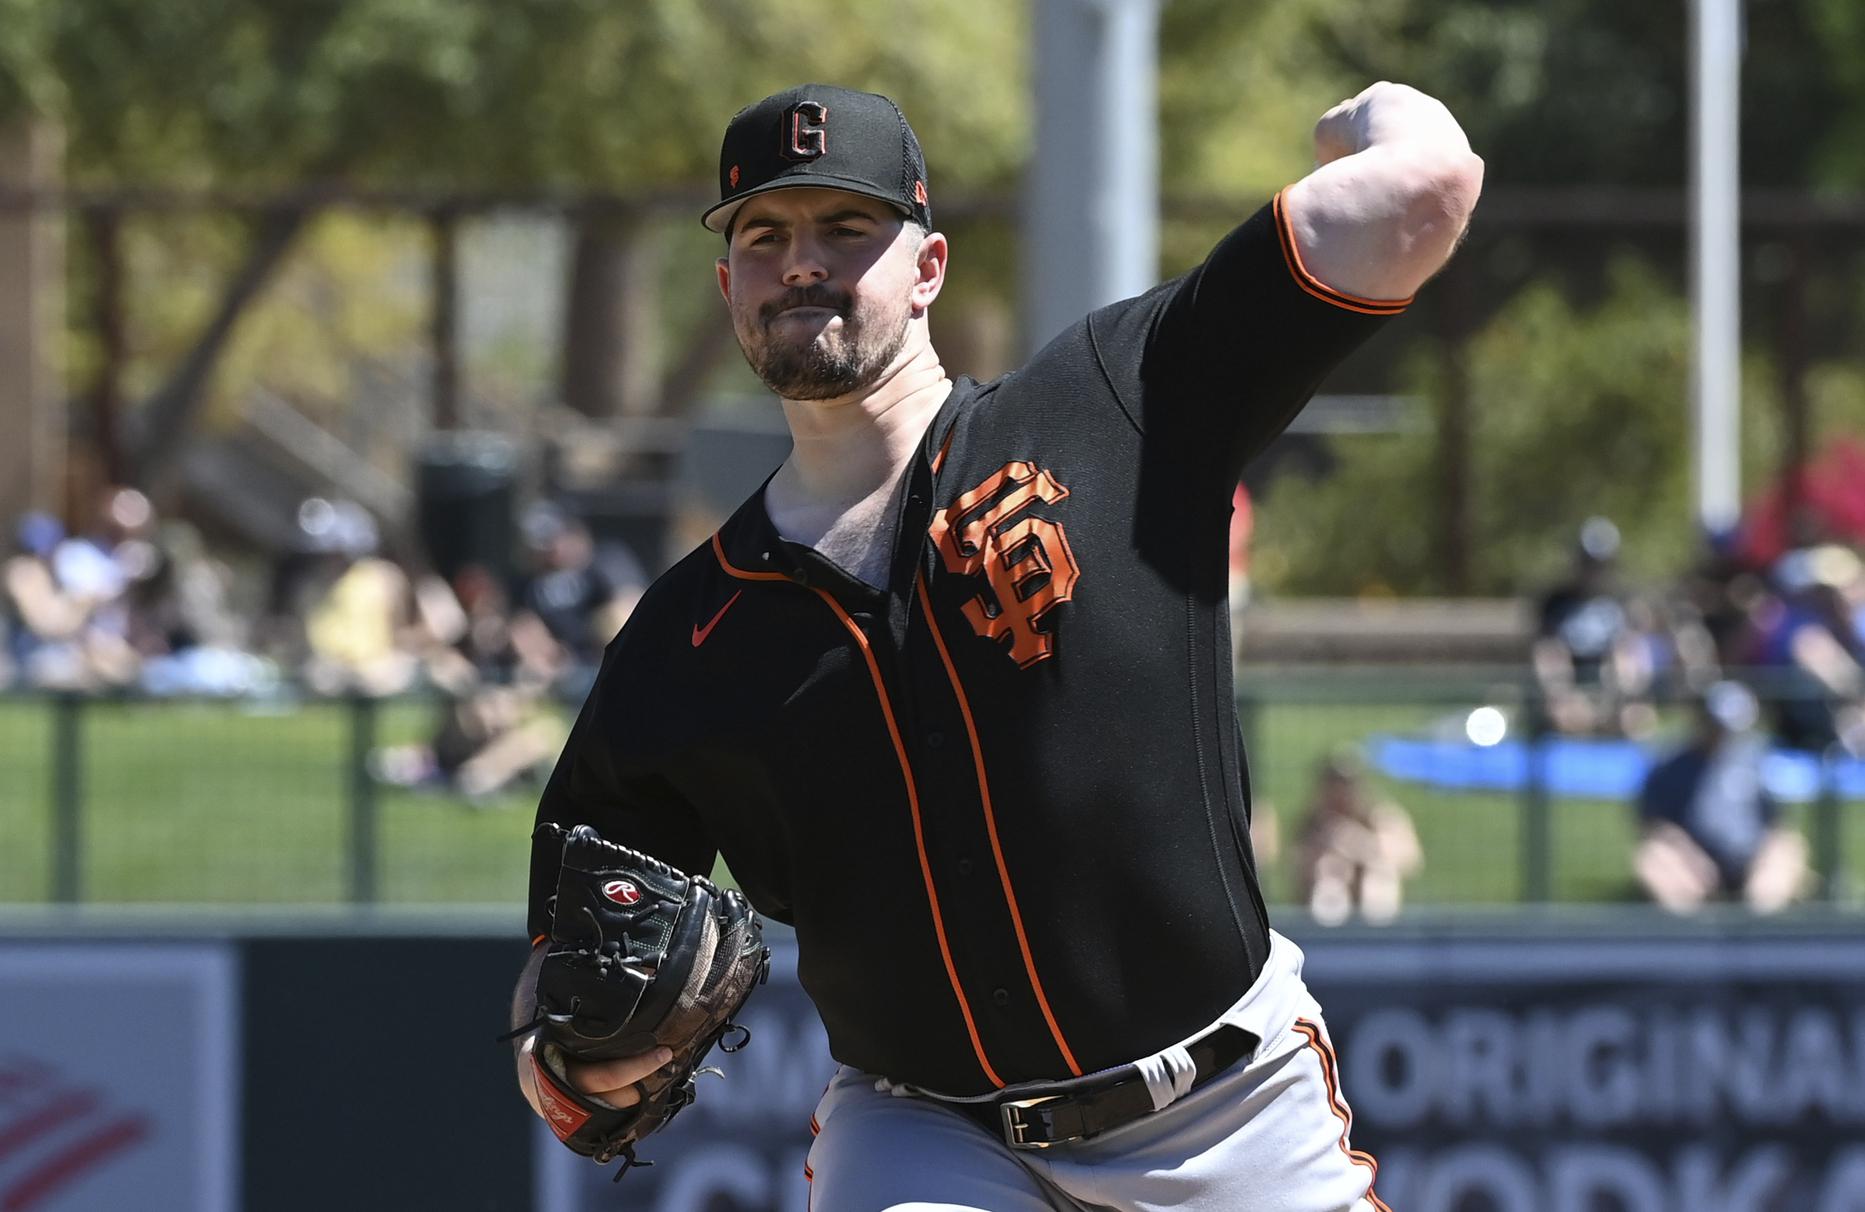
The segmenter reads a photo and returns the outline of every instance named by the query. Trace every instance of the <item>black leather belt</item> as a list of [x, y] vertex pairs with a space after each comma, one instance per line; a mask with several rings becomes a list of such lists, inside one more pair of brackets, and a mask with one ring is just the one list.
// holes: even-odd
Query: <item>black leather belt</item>
[[[977, 1103], [944, 1103], [1002, 1138], [1012, 1149], [1041, 1149], [1068, 1142], [1088, 1140], [1150, 1114], [1155, 1109], [1144, 1077], [1136, 1065], [1126, 1065], [1109, 1071], [1039, 1087], [1020, 1087], [1015, 1097]], [[1186, 1048], [1195, 1066], [1194, 1089], [1204, 1084], [1256, 1049], [1258, 1041], [1251, 1033], [1230, 1025], [1222, 1025]]]

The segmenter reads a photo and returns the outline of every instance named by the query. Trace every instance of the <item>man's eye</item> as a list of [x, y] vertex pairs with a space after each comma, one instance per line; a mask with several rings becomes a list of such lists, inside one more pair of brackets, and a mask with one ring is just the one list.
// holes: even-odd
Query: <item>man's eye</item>
[[844, 238], [859, 238], [864, 234], [860, 229], [844, 226], [839, 226], [831, 230], [833, 235]]
[[758, 246], [768, 244], [774, 242], [776, 238], [775, 232], [765, 231], [749, 237], [748, 243], [753, 246]]

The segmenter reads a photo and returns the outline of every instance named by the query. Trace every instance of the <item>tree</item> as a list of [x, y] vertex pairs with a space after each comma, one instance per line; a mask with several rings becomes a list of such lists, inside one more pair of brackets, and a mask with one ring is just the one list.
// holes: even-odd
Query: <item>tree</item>
[[[1576, 305], [1551, 283], [1525, 289], [1470, 344], [1467, 361], [1473, 407], [1472, 458], [1478, 470], [1473, 508], [1474, 592], [1504, 595], [1531, 590], [1555, 577], [1582, 520], [1597, 513], [1611, 517], [1626, 535], [1625, 564], [1632, 573], [1654, 579], [1681, 573], [1699, 553], [1699, 539], [1690, 520], [1690, 434], [1686, 403], [1690, 330], [1687, 304], [1668, 281], [1628, 258], [1612, 266], [1604, 298]], [[1430, 428], [1393, 437], [1338, 438], [1336, 472], [1318, 483], [1291, 479], [1273, 488], [1264, 512], [1277, 512], [1282, 496], [1297, 505], [1300, 523], [1259, 530], [1258, 568], [1267, 585], [1292, 592], [1438, 594], [1447, 593], [1446, 561], [1427, 509], [1437, 485], [1438, 436]], [[1768, 358], [1754, 355], [1745, 367], [1743, 435], [1748, 488], [1763, 485], [1785, 438]], [[1819, 438], [1865, 430], [1865, 372], [1851, 364], [1829, 363], [1809, 377], [1829, 420]], [[1420, 357], [1407, 372], [1412, 393], [1428, 402], [1444, 390], [1441, 361]], [[1386, 519], [1377, 527], [1363, 525], [1368, 515]]]
[[[1374, 5], [1333, 0], [1231, 6], [1218, 0], [1181, 0], [1165, 10], [1162, 104], [1180, 188], [1220, 178], [1260, 194], [1302, 170], [1307, 145], [1280, 151], [1263, 130], [1282, 125], [1306, 135], [1306, 116], [1378, 77], [1414, 82], [1447, 101], [1486, 160], [1491, 199], [1590, 185], [1682, 192], [1688, 170], [1687, 0], [1652, 5], [1590, 0], [1402, 0]], [[1576, 484], [1669, 540], [1690, 511], [1682, 495], [1660, 512], [1587, 474], [1540, 484], [1535, 469], [1584, 467], [1595, 454], [1581, 431], [1555, 426], [1510, 449], [1530, 462], [1526, 480], [1514, 460], [1498, 460], [1488, 388], [1500, 386], [1499, 367], [1477, 365], [1532, 297], [1581, 394], [1606, 390], [1596, 371], [1641, 342], [1648, 354], [1664, 346], [1681, 303], [1685, 241], [1682, 227], [1599, 224], [1589, 229], [1500, 230], [1479, 206], [1469, 246], [1378, 352], [1408, 348], [1435, 368], [1410, 374], [1435, 423], [1429, 436], [1338, 441], [1345, 487], [1318, 486], [1340, 528], [1276, 539], [1280, 521], [1272, 499], [1262, 518], [1268, 572], [1284, 560], [1289, 586], [1338, 592], [1380, 586], [1443, 591], [1510, 588], [1565, 549], [1564, 527], [1586, 514]], [[1865, 172], [1865, 10], [1851, 0], [1747, 0], [1742, 120], [1744, 181], [1757, 192], [1858, 187]], [[1818, 431], [1823, 423], [1795, 412], [1837, 409], [1819, 360], [1846, 355], [1865, 305], [1854, 271], [1861, 244], [1788, 233], [1750, 241], [1746, 291], [1750, 361], [1745, 407], [1753, 435]], [[1631, 290], [1628, 265], [1643, 265], [1653, 313], [1618, 307], [1596, 345], [1559, 336]], [[1647, 364], [1645, 383], [1664, 393], [1649, 402], [1681, 427], [1688, 408], [1682, 380], [1659, 382]], [[1346, 524], [1356, 511], [1415, 519], [1402, 535], [1367, 537]], [[1212, 232], [1167, 244], [1180, 265], [1201, 253]], [[1749, 445], [1748, 470], [1767, 472], [1776, 443]], [[1635, 446], [1680, 476], [1687, 444], [1666, 453]], [[1522, 511], [1544, 507], [1569, 519], [1536, 528]], [[1548, 406], [1573, 419], [1556, 392], [1514, 407]], [[1504, 517], [1523, 546], [1485, 534]], [[1468, 391], [1457, 386], [1458, 359], [1468, 362]], [[1312, 526], [1305, 490], [1300, 515], [1290, 525]], [[1261, 98], [1256, 82], [1267, 81], [1282, 100]], [[1764, 413], [1777, 398], [1787, 418]]]
[[[949, 149], [949, 185], [1002, 184], [1016, 168], [1024, 140], [1021, 12], [1016, 8], [923, 0], [881, 8], [851, 0], [637, 0], [624, 6], [597, 0], [201, 0], [151, 6], [137, 0], [0, 0], [0, 112], [32, 108], [66, 127], [73, 182], [84, 185], [286, 188], [308, 184], [454, 190], [514, 189], [612, 192], [638, 197], [673, 188], [697, 194], [711, 187], [719, 131], [738, 105], [793, 80], [797, 64], [844, 83], [883, 85], [913, 111], [929, 149]], [[217, 304], [136, 412], [140, 476], [159, 480], [198, 417], [216, 366], [244, 314], [301, 236], [308, 210], [289, 209], [252, 217]], [[584, 215], [572, 295], [587, 314], [571, 332], [566, 381], [605, 385], [604, 350], [615, 343], [623, 310], [653, 311], [652, 228], [598, 208]], [[691, 350], [672, 364], [680, 382], [693, 381]]]

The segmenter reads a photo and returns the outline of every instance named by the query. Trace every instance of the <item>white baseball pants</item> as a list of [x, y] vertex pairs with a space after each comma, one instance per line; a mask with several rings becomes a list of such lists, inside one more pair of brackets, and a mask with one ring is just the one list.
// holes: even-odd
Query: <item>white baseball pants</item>
[[[1292, 942], [1273, 932], [1270, 960], [1252, 988], [1220, 1020], [1246, 1029], [1263, 1041], [1256, 1051], [1213, 1080], [1175, 1100], [1168, 1075], [1153, 1091], [1161, 1109], [1094, 1139], [1040, 1150], [1017, 1150], [933, 1098], [915, 1094], [847, 1066], [840, 1067], [817, 1107], [806, 1173], [810, 1181], [810, 1212], [1281, 1212], [1390, 1212], [1374, 1192], [1375, 1161], [1350, 1146], [1351, 1118], [1320, 1009], [1301, 980], [1302, 953]], [[1141, 1062], [1147, 1073], [1169, 1074], [1175, 1066], [1171, 1048]]]

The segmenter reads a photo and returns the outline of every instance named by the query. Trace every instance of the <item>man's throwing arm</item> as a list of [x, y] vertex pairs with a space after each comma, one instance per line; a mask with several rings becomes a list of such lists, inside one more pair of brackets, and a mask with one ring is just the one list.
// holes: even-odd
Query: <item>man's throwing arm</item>
[[1484, 166], [1456, 120], [1441, 102], [1409, 86], [1381, 81], [1327, 111], [1315, 126], [1316, 169], [1284, 192], [1285, 218], [1306, 270], [1323, 284], [1347, 295], [1380, 300], [1406, 300], [1447, 262], [1463, 235], [1481, 189]]

